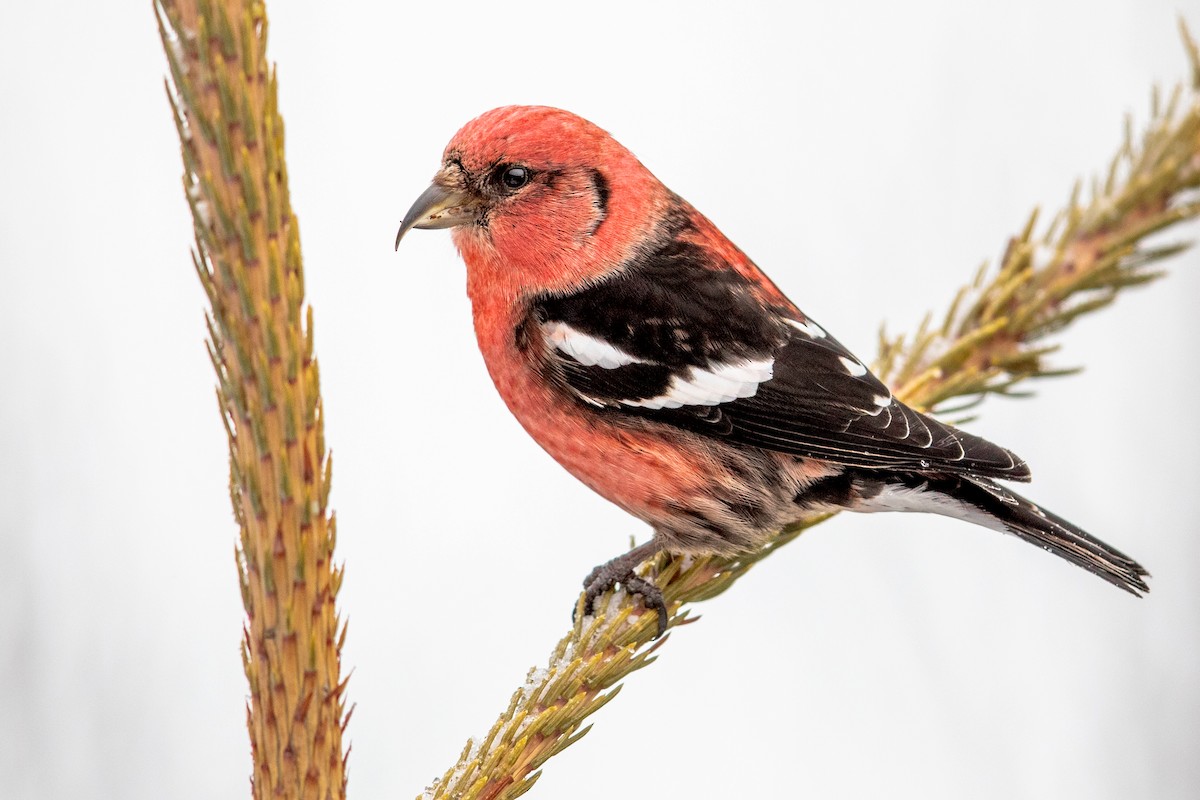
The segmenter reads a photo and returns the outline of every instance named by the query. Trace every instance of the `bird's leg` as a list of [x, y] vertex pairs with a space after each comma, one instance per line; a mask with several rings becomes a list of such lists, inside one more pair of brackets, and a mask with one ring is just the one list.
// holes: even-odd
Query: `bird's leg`
[[595, 568], [583, 582], [585, 588], [584, 615], [591, 615], [598, 597], [619, 583], [630, 593], [640, 595], [646, 608], [657, 611], [658, 625], [657, 636], [661, 636], [667, 630], [668, 620], [666, 604], [661, 591], [651, 582], [637, 575], [635, 569], [662, 548], [655, 536], [647, 542]]

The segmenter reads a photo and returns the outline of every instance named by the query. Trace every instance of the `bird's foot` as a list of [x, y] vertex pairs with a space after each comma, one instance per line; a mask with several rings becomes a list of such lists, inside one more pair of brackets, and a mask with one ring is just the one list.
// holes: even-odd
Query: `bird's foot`
[[583, 609], [584, 615], [592, 615], [597, 599], [619, 583], [630, 593], [641, 596], [644, 608], [656, 610], [658, 627], [655, 639], [667, 632], [668, 614], [665, 600], [660, 589], [650, 581], [636, 574], [636, 568], [660, 549], [658, 543], [652, 540], [595, 568], [582, 583], [585, 587]]

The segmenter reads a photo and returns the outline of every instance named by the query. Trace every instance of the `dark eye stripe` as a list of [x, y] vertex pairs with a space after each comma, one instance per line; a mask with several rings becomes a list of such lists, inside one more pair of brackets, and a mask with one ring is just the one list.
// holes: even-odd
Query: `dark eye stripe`
[[589, 172], [595, 198], [595, 205], [597, 209], [597, 217], [587, 235], [593, 235], [608, 216], [608, 207], [610, 195], [610, 190], [608, 182], [599, 170], [593, 169]]

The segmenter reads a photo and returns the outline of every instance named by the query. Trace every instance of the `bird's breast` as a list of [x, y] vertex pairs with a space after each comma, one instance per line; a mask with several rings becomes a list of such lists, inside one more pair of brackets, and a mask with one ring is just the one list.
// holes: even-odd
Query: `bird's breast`
[[710, 553], [744, 550], [755, 546], [793, 511], [792, 501], [803, 465], [791, 457], [734, 446], [618, 410], [589, 406], [556, 379], [540, 322], [529, 307], [472, 295], [476, 335], [489, 373], [503, 401], [531, 437], [562, 466], [597, 493], [653, 526], [673, 550]]
[[647, 426], [617, 424], [601, 410], [587, 407], [548, 376], [547, 350], [527, 307], [494, 302], [486, 297], [472, 297], [475, 328], [479, 346], [492, 380], [510, 411], [531, 437], [562, 466], [595, 491], [636, 516], [653, 524], [666, 513], [666, 506], [677, 497], [703, 492], [706, 479], [697, 465], [710, 461], [699, 442], [690, 447], [666, 441], [663, 434]]

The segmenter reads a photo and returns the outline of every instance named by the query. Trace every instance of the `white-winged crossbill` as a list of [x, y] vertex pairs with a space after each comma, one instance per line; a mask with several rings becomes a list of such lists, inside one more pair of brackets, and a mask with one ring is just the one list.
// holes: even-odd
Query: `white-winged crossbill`
[[999, 480], [1029, 481], [1028, 466], [1012, 452], [906, 407], [850, 352], [800, 310], [704, 216], [658, 181], [636, 157], [601, 129], [571, 113], [547, 107], [503, 107], [471, 120], [451, 139], [432, 184], [405, 215], [395, 243], [411, 228], [448, 228], [465, 262], [477, 338], [489, 372], [503, 400], [534, 440], [579, 480], [653, 528], [653, 539], [598, 568], [586, 579], [587, 605], [618, 582], [635, 592], [666, 621], [661, 594], [633, 570], [654, 552], [725, 554], [753, 550], [787, 524], [820, 511], [922, 511], [957, 517], [1034, 543], [1134, 594], [1149, 590], [1139, 563], [995, 482]]

